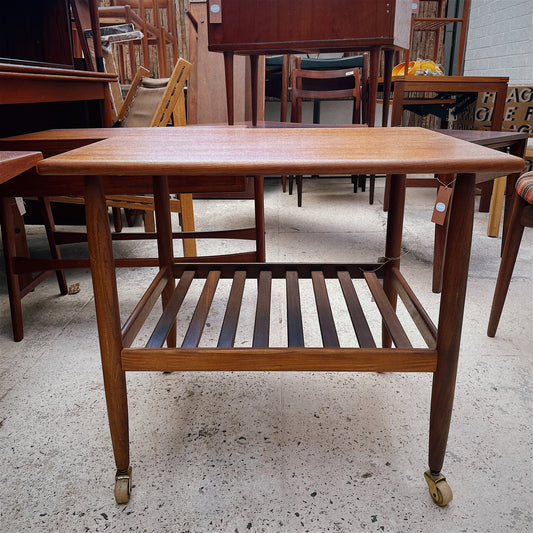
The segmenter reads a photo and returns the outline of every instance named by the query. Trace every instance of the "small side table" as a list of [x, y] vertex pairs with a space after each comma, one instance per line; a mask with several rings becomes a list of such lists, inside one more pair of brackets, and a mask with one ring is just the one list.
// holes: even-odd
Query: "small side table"
[[423, 95], [413, 96], [407, 93], [436, 93], [441, 96], [447, 94], [454, 95], [459, 94], [488, 92], [495, 93], [495, 100], [491, 127], [492, 131], [500, 131], [502, 126], [509, 77], [484, 77], [462, 76], [396, 76], [392, 78], [393, 90], [391, 121], [391, 126], [400, 126], [404, 107], [408, 105], [427, 105], [433, 103], [442, 103], [442, 98], [427, 97]]

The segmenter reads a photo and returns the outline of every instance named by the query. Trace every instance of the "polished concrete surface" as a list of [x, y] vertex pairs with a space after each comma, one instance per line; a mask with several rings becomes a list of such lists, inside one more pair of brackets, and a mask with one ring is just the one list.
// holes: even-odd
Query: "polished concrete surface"
[[[423, 475], [426, 465], [431, 376], [426, 374], [236, 373], [128, 373], [133, 491], [130, 503], [118, 507], [113, 500], [114, 466], [107, 422], [90, 276], [87, 271], [68, 271], [68, 283], [80, 282], [81, 291], [74, 295], [60, 297], [53, 276], [23, 300], [25, 337], [21, 343], [12, 342], [5, 274], [0, 270], [0, 531], [71, 532], [355, 532], [359, 531], [420, 532], [525, 532], [533, 530], [531, 398], [533, 287], [533, 232], [526, 230], [497, 337], [487, 338], [486, 329], [498, 267], [501, 238], [486, 237], [487, 214], [477, 212], [454, 412], [444, 470], [455, 496], [447, 508], [439, 508], [431, 501]], [[267, 255], [269, 261], [357, 261], [382, 257], [386, 216], [381, 210], [383, 180], [378, 180], [375, 206], [368, 206], [368, 192], [353, 194], [348, 179], [305, 180], [303, 208], [296, 207], [296, 198], [282, 193], [278, 180], [269, 179], [265, 192]], [[439, 297], [431, 292], [433, 189], [409, 189], [401, 269], [435, 322], [438, 317]], [[194, 201], [198, 229], [252, 221], [251, 201]], [[125, 318], [144, 288], [152, 272], [134, 269], [118, 271], [121, 310]], [[30, 227], [29, 240], [37, 254], [45, 252], [42, 228]], [[118, 246], [118, 253], [144, 255], [152, 244], [129, 243]], [[83, 253], [76, 247], [70, 255]]]

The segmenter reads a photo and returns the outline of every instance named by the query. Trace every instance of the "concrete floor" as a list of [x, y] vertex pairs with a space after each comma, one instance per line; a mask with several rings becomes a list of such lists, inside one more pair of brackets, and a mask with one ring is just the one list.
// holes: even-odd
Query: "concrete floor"
[[[114, 469], [106, 414], [90, 277], [87, 271], [69, 271], [67, 281], [81, 283], [80, 293], [60, 298], [53, 277], [24, 299], [25, 340], [12, 343], [5, 275], [1, 270], [0, 373], [0, 531], [5, 532], [291, 532], [356, 531], [423, 532], [533, 532], [531, 403], [533, 287], [533, 232], [526, 230], [499, 331], [492, 340], [485, 333], [499, 262], [500, 239], [486, 237], [487, 214], [476, 212], [471, 267], [454, 413], [444, 471], [454, 492], [454, 500], [446, 509], [434, 506], [423, 478], [426, 463], [431, 376], [426, 374], [232, 373], [129, 373], [128, 378], [134, 490], [128, 505], [116, 506], [113, 496]], [[296, 198], [282, 193], [278, 180], [266, 180], [267, 259], [271, 261], [356, 261], [383, 256], [385, 216], [381, 209], [383, 180], [378, 180], [375, 206], [368, 206], [368, 193], [353, 194], [348, 180], [323, 179], [304, 182], [304, 207], [296, 208]], [[402, 271], [435, 322], [438, 314], [438, 296], [431, 293], [432, 223], [433, 190], [412, 188], [408, 192]], [[251, 201], [194, 201], [198, 229], [251, 220]], [[144, 289], [151, 273], [135, 269], [118, 271], [119, 290], [124, 317]], [[31, 246], [40, 254], [45, 250], [41, 228], [29, 229]], [[119, 253], [144, 255], [152, 244], [122, 244]]]

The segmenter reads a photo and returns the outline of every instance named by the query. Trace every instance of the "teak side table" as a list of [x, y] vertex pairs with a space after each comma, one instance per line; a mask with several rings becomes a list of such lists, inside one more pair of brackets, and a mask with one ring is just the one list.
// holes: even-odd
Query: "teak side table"
[[[433, 376], [429, 438], [429, 469], [425, 475], [433, 500], [443, 506], [453, 498], [442, 471], [451, 417], [463, 316], [473, 222], [476, 172], [516, 172], [524, 167], [522, 159], [419, 128], [321, 128], [281, 129], [208, 127], [189, 130], [153, 131], [104, 140], [48, 159], [38, 164], [43, 182], [56, 176], [83, 175], [86, 200], [88, 239], [105, 388], [116, 467], [115, 497], [118, 502], [128, 502], [131, 488], [126, 371], [328, 371], [431, 372]], [[177, 264], [173, 262], [168, 197], [183, 175], [215, 180], [217, 175], [306, 174], [311, 170], [321, 173], [392, 173], [392, 197], [386, 234], [385, 263], [329, 264], [319, 263]], [[403, 214], [405, 205], [405, 173], [457, 173], [450, 213], [438, 326], [435, 326], [400, 271]], [[116, 176], [114, 186], [120, 186], [120, 176], [136, 176], [155, 194], [160, 270], [126, 323], [121, 327], [113, 254], [105, 198], [104, 175]], [[269, 343], [271, 287], [280, 281], [286, 287], [287, 311], [287, 346], [277, 347]], [[330, 283], [338, 283], [344, 295], [346, 308], [358, 339], [353, 347], [340, 347], [328, 293]], [[224, 280], [232, 280], [217, 344], [198, 347], [212, 301], [218, 299], [217, 283]], [[300, 291], [308, 278], [312, 280], [322, 346], [305, 345]], [[234, 345], [244, 286], [253, 288], [257, 295], [254, 331], [247, 345]], [[192, 283], [203, 286], [187, 329], [176, 333], [176, 318]], [[135, 336], [161, 295], [165, 308], [146, 345], [135, 345]], [[365, 318], [356, 289], [362, 284], [372, 295], [382, 321], [376, 336], [375, 325]], [[402, 299], [424, 341], [411, 339], [395, 310], [398, 295]]]

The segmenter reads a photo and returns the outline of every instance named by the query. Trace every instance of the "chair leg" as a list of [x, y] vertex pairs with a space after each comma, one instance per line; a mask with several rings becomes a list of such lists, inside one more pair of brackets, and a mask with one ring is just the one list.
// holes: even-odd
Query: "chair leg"
[[302, 175], [298, 175], [297, 177], [296, 175], [297, 187], [297, 202], [298, 208], [302, 206], [303, 186], [303, 177]]
[[360, 188], [361, 188], [361, 191], [364, 192], [366, 191], [366, 175], [359, 175], [358, 179]]
[[353, 185], [353, 192], [356, 193], [357, 193], [358, 187], [358, 178], [356, 175], [352, 175], [351, 177], [351, 181]]
[[[51, 255], [52, 259], [61, 259], [61, 255], [59, 247], [56, 243], [55, 238], [55, 225], [49, 200], [40, 196], [39, 201], [43, 218]], [[64, 271], [62, 270], [56, 270], [56, 275], [60, 292], [63, 296], [69, 293]]]
[[289, 195], [292, 195], [293, 191], [294, 176], [293, 175], [289, 175], [288, 177], [289, 181], [289, 185], [288, 189], [289, 191]]
[[[192, 193], [183, 194], [183, 193], [179, 195], [181, 207], [180, 212], [180, 224], [184, 232], [195, 231], [194, 216]], [[183, 249], [185, 257], [197, 257], [196, 239], [183, 239]]]
[[[115, 231], [119, 233], [122, 231], [122, 226], [121, 209], [116, 207], [114, 207], [113, 209], [112, 207], [113, 222]], [[126, 215], [127, 217], [127, 212]]]
[[154, 233], [156, 230], [155, 220], [154, 213], [153, 211], [145, 211], [143, 214], [144, 228], [146, 233]]
[[369, 182], [370, 182], [369, 195], [369, 204], [373, 206], [374, 201], [375, 189], [375, 175], [370, 175]]
[[520, 221], [521, 212], [527, 204], [522, 198], [515, 194], [513, 199], [512, 210], [510, 217], [503, 254], [495, 289], [487, 333], [488, 337], [494, 337], [497, 329], [510, 283], [524, 228]]
[[281, 177], [282, 187], [282, 192], [284, 192], [285, 193], [287, 189], [287, 177], [286, 175], [282, 175]]

